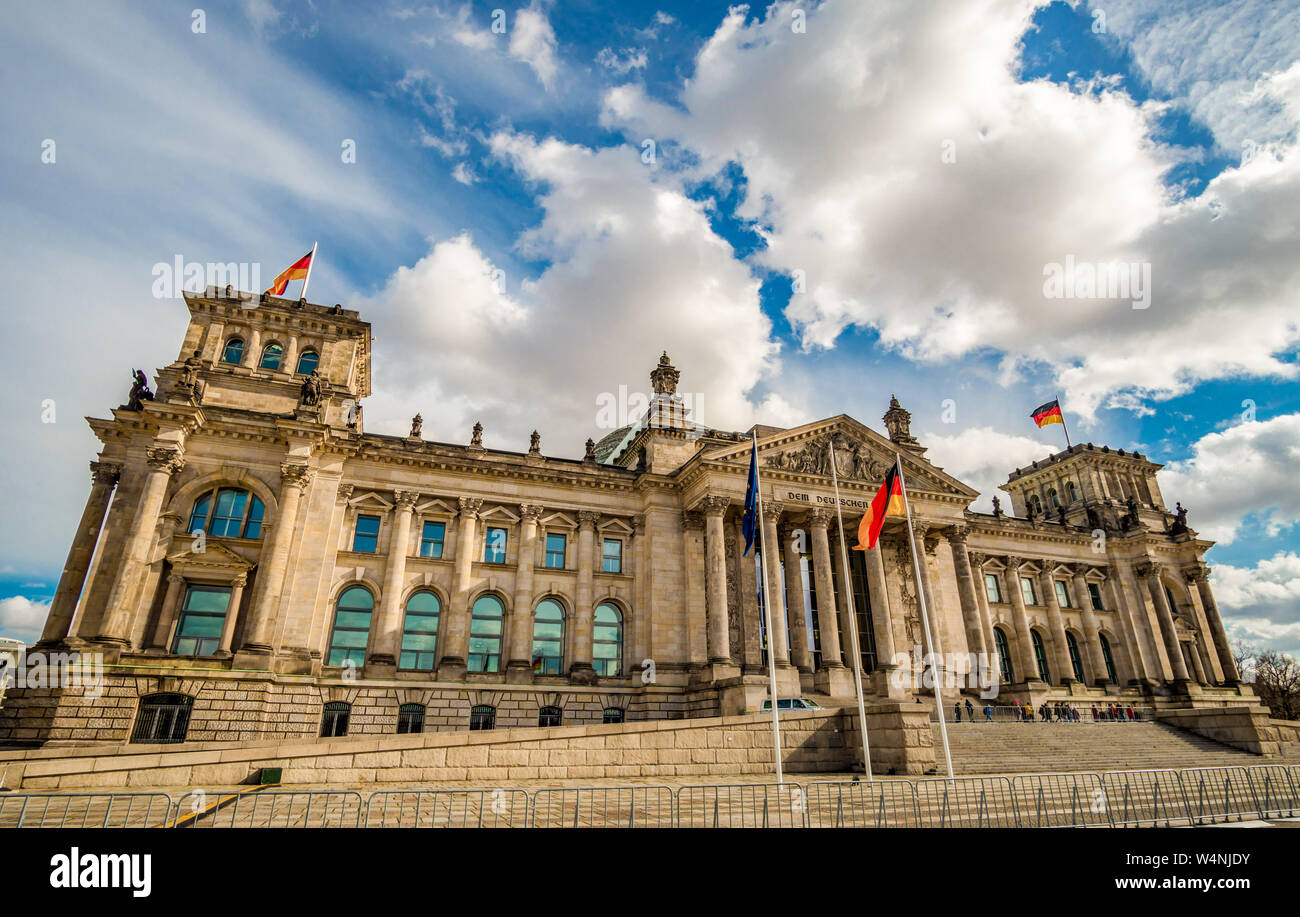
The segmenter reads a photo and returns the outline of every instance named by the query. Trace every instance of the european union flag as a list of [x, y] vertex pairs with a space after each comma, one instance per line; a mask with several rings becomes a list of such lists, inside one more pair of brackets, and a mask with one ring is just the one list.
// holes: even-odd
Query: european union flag
[[747, 556], [756, 539], [758, 530], [758, 459], [756, 438], [753, 442], [747, 490], [742, 518], [742, 531], [745, 538], [745, 550], [742, 556]]

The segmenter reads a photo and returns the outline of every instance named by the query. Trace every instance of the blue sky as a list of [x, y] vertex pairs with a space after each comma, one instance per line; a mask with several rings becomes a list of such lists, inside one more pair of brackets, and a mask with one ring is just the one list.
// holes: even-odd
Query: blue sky
[[[846, 411], [874, 427], [895, 392], [935, 461], [982, 490], [981, 509], [1009, 470], [1062, 445], [1059, 428], [1033, 429], [1028, 409], [1060, 393], [1074, 439], [1139, 450], [1170, 466], [1161, 486], [1190, 509], [1192, 526], [1221, 543], [1209, 554], [1234, 634], [1300, 652], [1300, 492], [1288, 473], [1300, 457], [1296, 310], [1300, 183], [1300, 3], [1117, 0], [1104, 8], [1027, 0], [786, 4], [541, 2], [504, 7], [504, 31], [493, 32], [495, 4], [247, 1], [205, 4], [201, 31], [188, 4], [46, 4], [11, 12], [2, 46], [16, 78], [6, 79], [0, 196], [9, 215], [1, 249], [13, 282], [3, 396], [20, 449], [0, 459], [0, 485], [13, 518], [0, 545], [0, 633], [31, 638], [49, 600], [88, 485], [85, 465], [97, 448], [81, 417], [102, 416], [123, 399], [131, 366], [160, 367], [175, 358], [186, 316], [180, 302], [151, 297], [152, 265], [174, 260], [259, 262], [267, 279], [319, 240], [311, 298], [358, 307], [375, 328], [375, 395], [366, 406], [368, 429], [397, 433], [418, 409], [430, 437], [458, 442], [482, 418], [490, 444], [519, 449], [535, 425], [553, 454], [576, 455], [595, 428], [595, 398], [623, 384], [640, 391], [660, 349], [671, 352], [707, 423], [739, 429], [757, 421], [786, 425]], [[1044, 298], [1041, 268], [1065, 258], [1150, 264], [1152, 305]], [[56, 141], [57, 162], [40, 162], [44, 141]], [[57, 404], [57, 423], [40, 422], [46, 399]], [[487, 280], [504, 270], [504, 294]]]

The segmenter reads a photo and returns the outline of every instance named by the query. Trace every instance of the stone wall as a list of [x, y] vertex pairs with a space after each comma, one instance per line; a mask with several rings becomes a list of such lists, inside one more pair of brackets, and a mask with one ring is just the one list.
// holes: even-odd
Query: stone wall
[[[199, 743], [184, 746], [132, 745], [109, 749], [89, 747], [0, 752], [0, 767], [7, 770], [6, 784], [13, 789], [48, 790], [94, 787], [221, 786], [244, 782], [261, 767], [282, 767], [282, 783], [341, 784], [467, 781], [481, 787], [517, 780], [627, 778], [759, 774], [773, 771], [771, 719], [760, 715], [653, 722], [411, 735], [361, 736], [304, 742]], [[847, 770], [860, 744], [846, 722], [850, 717], [838, 709], [782, 714], [783, 764], [792, 774]], [[915, 714], [887, 704], [868, 710], [874, 771], [919, 774], [933, 768], [933, 747], [913, 740], [920, 724]]]
[[1280, 732], [1270, 720], [1267, 710], [1261, 706], [1243, 706], [1217, 706], [1201, 708], [1163, 709], [1158, 712], [1158, 718], [1161, 722], [1196, 733], [1224, 744], [1261, 755], [1277, 755], [1280, 750]]

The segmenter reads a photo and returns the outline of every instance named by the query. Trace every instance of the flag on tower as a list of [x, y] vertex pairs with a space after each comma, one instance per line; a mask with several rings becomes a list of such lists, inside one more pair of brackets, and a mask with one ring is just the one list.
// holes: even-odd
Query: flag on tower
[[265, 293], [272, 295], [279, 296], [283, 295], [288, 283], [294, 280], [307, 280], [310, 270], [315, 250], [315, 245], [312, 251], [305, 255], [276, 277], [271, 286]]
[[858, 534], [859, 544], [854, 546], [854, 550], [868, 550], [874, 547], [882, 530], [885, 518], [891, 515], [904, 515], [906, 511], [898, 456], [886, 474], [881, 487], [864, 514], [859, 527]]
[[1053, 400], [1038, 407], [1032, 412], [1031, 417], [1040, 429], [1051, 424], [1065, 424], [1058, 400]]

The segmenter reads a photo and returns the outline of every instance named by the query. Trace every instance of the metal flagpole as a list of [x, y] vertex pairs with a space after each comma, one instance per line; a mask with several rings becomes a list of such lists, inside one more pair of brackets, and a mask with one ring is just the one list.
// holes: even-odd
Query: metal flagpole
[[772, 580], [768, 574], [769, 550], [766, 540], [763, 518], [761, 491], [757, 457], [756, 431], [753, 431], [752, 441], [757, 517], [756, 521], [761, 541], [760, 552], [764, 585], [764, 613], [767, 637], [767, 651], [770, 687], [777, 783], [783, 784], [783, 772], [778, 710], [779, 704], [774, 655], [774, 636], [771, 611], [772, 597], [769, 593]]
[[314, 241], [306, 277], [304, 279], [304, 285], [301, 292], [300, 299], [305, 301], [308, 285], [310, 280], [311, 272], [314, 267], [316, 250], [317, 250], [317, 242]]
[[854, 663], [852, 667], [854, 676], [864, 757], [864, 765], [867, 781], [872, 782], [872, 770], [870, 760], [861, 670], [861, 656], [854, 595], [851, 581], [838, 483], [838, 478], [833, 443], [828, 440], [837, 514], [839, 525], [839, 538], [841, 547], [843, 571], [843, 580], [848, 601], [851, 640]]
[[935, 676], [934, 692], [948, 776], [951, 780], [954, 776], [941, 692], [943, 674], [940, 660], [931, 631], [920, 567], [920, 561], [911, 520], [910, 503], [901, 464], [901, 459], [896, 455], [896, 463], [903, 495], [909, 535], [909, 541], [913, 557], [916, 582], [925, 637], [930, 647], [932, 666]]
[[1068, 428], [1065, 421], [1063, 409], [1061, 405], [1059, 393], [1056, 400], [1057, 401], [1058, 409], [1061, 413], [1061, 422], [1066, 440], [1067, 444], [1067, 452], [1071, 448], [1070, 439], [1068, 433]]

